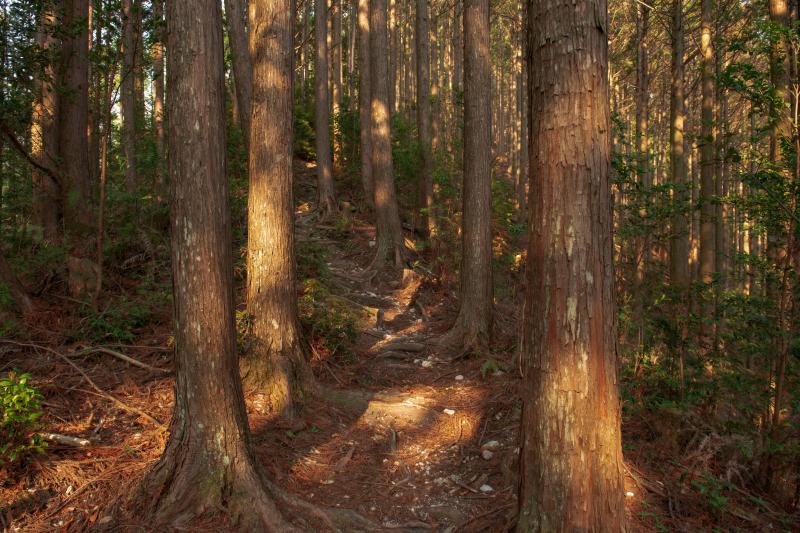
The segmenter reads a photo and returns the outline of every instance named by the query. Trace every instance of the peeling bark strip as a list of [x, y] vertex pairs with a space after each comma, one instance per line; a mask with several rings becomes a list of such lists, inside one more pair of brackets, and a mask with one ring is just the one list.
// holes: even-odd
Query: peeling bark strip
[[291, 417], [303, 390], [308, 388], [311, 374], [305, 359], [298, 319], [294, 256], [294, 229], [292, 184], [293, 66], [293, 18], [290, 0], [275, 0], [263, 6], [255, 4], [251, 7], [251, 16], [259, 18], [251, 22], [249, 42], [253, 68], [252, 87], [252, 122], [249, 167], [247, 274], [247, 308], [252, 321], [253, 350], [243, 361], [243, 376], [247, 386], [265, 391], [273, 414]]
[[520, 472], [520, 513], [517, 532], [624, 531], [624, 514], [620, 417], [616, 372], [616, 332], [613, 284], [611, 205], [609, 174], [609, 130], [607, 40], [607, 6], [605, 0], [530, 0], [528, 25], [531, 111], [530, 121], [531, 231], [528, 255], [529, 264], [523, 336], [524, 402]]

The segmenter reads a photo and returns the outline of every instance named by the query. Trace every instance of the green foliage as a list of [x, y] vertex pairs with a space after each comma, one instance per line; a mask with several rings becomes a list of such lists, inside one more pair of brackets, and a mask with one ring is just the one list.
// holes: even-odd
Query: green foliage
[[502, 370], [501, 365], [495, 360], [490, 358], [485, 360], [482, 364], [480, 370], [481, 376], [485, 379], [488, 374], [493, 374]]
[[312, 278], [318, 280], [327, 279], [329, 275], [329, 269], [327, 263], [327, 251], [326, 247], [316, 240], [310, 239], [305, 240], [297, 240], [296, 245], [297, 277], [301, 280]]
[[343, 354], [353, 346], [358, 336], [360, 322], [365, 319], [365, 314], [362, 310], [353, 307], [352, 303], [334, 295], [317, 279], [306, 279], [303, 284], [303, 293], [299, 301], [299, 314], [302, 325], [306, 328], [309, 337], [315, 344], [317, 352], [324, 352], [330, 357]]
[[128, 300], [125, 296], [110, 302], [103, 311], [95, 311], [88, 307], [84, 309], [80, 328], [76, 335], [79, 339], [87, 339], [96, 343], [118, 342], [122, 343], [134, 341], [136, 335], [134, 330], [147, 324], [151, 316], [151, 311], [149, 307], [141, 302]]
[[313, 102], [303, 104], [301, 101], [295, 105], [294, 114], [294, 151], [295, 155], [307, 161], [316, 159]]
[[36, 433], [40, 426], [40, 419], [43, 413], [41, 406], [41, 394], [29, 382], [32, 377], [28, 374], [20, 374], [11, 371], [5, 378], [0, 379], [0, 467], [8, 467], [22, 462], [33, 455], [43, 452], [45, 445], [40, 435]]

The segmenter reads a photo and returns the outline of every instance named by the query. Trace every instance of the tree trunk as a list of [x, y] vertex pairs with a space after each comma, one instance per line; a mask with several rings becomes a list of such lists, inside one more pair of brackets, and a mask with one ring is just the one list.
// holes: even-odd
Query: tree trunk
[[[276, 0], [257, 12], [252, 12], [249, 40], [253, 69], [253, 88], [249, 194], [248, 198], [247, 307], [251, 322], [251, 338], [254, 346], [242, 363], [244, 384], [264, 391], [272, 414], [293, 418], [296, 404], [301, 403], [303, 393], [309, 392], [311, 372], [306, 361], [298, 318], [294, 255], [294, 207], [292, 191], [293, 119], [293, 41], [291, 0]], [[278, 5], [286, 5], [285, 12]]]
[[609, 175], [609, 131], [607, 41], [607, 6], [605, 0], [553, 1], [534, 0], [529, 3], [531, 124], [530, 131], [531, 219], [535, 225], [530, 234], [522, 356], [524, 380], [520, 474], [520, 513], [516, 531], [573, 531], [624, 532], [625, 511], [617, 371], [612, 225], [612, 204]]
[[490, 35], [489, 0], [464, 0], [464, 154], [463, 211], [460, 310], [452, 331], [446, 337], [446, 341], [468, 348], [478, 348], [486, 346], [490, 340], [493, 304], [492, 268], [491, 191], [491, 92], [489, 42]]
[[[702, 91], [700, 149], [700, 214], [699, 279], [705, 284], [712, 284], [715, 270], [715, 209], [713, 198], [715, 193], [714, 176], [715, 159], [714, 136], [714, 62], [713, 39], [713, 0], [701, 0], [701, 79]], [[713, 307], [707, 296], [702, 296], [700, 308], [702, 321], [713, 321]], [[701, 323], [701, 335], [714, 327]], [[705, 338], [706, 343], [711, 339]]]
[[315, 24], [316, 48], [315, 81], [316, 104], [315, 111], [315, 124], [318, 188], [318, 208], [323, 217], [328, 216], [337, 211], [332, 170], [329, 93], [328, 85], [327, 0], [315, 0]]
[[252, 69], [251, 60], [248, 49], [248, 39], [245, 21], [247, 16], [246, 5], [246, 0], [225, 0], [226, 17], [228, 38], [230, 46], [232, 59], [232, 67], [234, 78], [239, 120], [242, 130], [242, 134], [246, 151], [249, 153], [251, 110], [252, 86]]
[[372, 266], [377, 268], [389, 259], [398, 268], [402, 267], [405, 257], [404, 240], [396, 195], [392, 163], [391, 124], [389, 101], [389, 82], [387, 8], [387, 0], [370, 0], [370, 43], [371, 61], [370, 66], [371, 88], [371, 109], [372, 163], [375, 191], [376, 229], [376, 255]]
[[88, 141], [88, 20], [89, 0], [63, 0], [64, 11], [63, 26], [78, 29], [62, 39], [61, 82], [63, 90], [59, 103], [58, 140], [62, 172], [66, 185], [62, 190], [62, 205], [67, 245], [69, 251], [68, 266], [70, 273], [69, 287], [73, 296], [79, 297], [94, 285], [93, 263], [86, 258], [92, 251], [93, 221], [89, 178]]
[[688, 201], [686, 155], [685, 150], [684, 127], [685, 118], [684, 101], [684, 43], [683, 20], [683, 0], [672, 0], [672, 48], [670, 128], [671, 162], [671, 182], [673, 189], [673, 207], [674, 213], [672, 217], [670, 261], [670, 275], [672, 284], [677, 287], [687, 288], [689, 281], [688, 258], [689, 254], [688, 231], [688, 221], [684, 209]]
[[418, 228], [423, 234], [429, 236], [434, 230], [434, 218], [432, 213], [433, 199], [431, 136], [430, 127], [430, 61], [429, 38], [429, 21], [428, 0], [416, 0], [416, 54], [417, 80], [417, 126], [421, 153], [418, 198], [419, 219]]
[[[36, 95], [33, 105], [31, 124], [31, 157], [41, 165], [47, 168], [58, 168], [58, 130], [57, 126], [58, 106], [58, 93], [54, 84], [54, 67], [48, 62], [43, 68], [41, 75], [36, 80]], [[50, 244], [58, 244], [61, 240], [61, 222], [60, 187], [52, 177], [35, 167], [32, 172], [33, 216], [34, 223], [41, 227], [43, 239]], [[52, 53], [56, 45], [53, 35], [55, 20], [52, 10], [42, 10], [39, 17], [36, 39], [36, 43], [44, 52]]]
[[[637, 168], [639, 183], [646, 196], [651, 184], [651, 178], [649, 152], [649, 136], [648, 132], [649, 118], [649, 100], [650, 96], [649, 79], [649, 59], [648, 40], [650, 7], [639, 4], [637, 21], [638, 45], [637, 49], [636, 92], [636, 116], [635, 139], [639, 158]], [[649, 237], [645, 235], [640, 238], [640, 244], [636, 260], [638, 284], [642, 287], [649, 258]]]
[[357, 0], [359, 35], [359, 110], [361, 171], [361, 177], [366, 200], [369, 205], [374, 206], [374, 184], [372, 164], [371, 121], [371, 98], [370, 51], [369, 0]]
[[167, 7], [169, 97], [167, 101], [170, 180], [172, 192], [172, 258], [176, 328], [176, 379], [175, 406], [167, 448], [147, 480], [143, 492], [155, 524], [170, 525], [194, 513], [227, 511], [241, 529], [279, 531], [290, 529], [266, 491], [251, 449], [236, 352], [230, 220], [225, 165], [225, 133], [222, 23], [219, 2], [212, 0], [170, 0]]
[[123, 62], [121, 85], [122, 137], [122, 143], [125, 160], [125, 168], [126, 188], [129, 193], [133, 193], [136, 189], [138, 183], [136, 153], [136, 117], [137, 113], [136, 94], [136, 44], [134, 0], [122, 0], [121, 4], [122, 14], [122, 40]]
[[165, 42], [163, 12], [164, 0], [152, 0], [154, 31], [154, 41], [152, 47], [153, 76], [152, 83], [153, 102], [152, 117], [157, 159], [155, 172], [156, 198], [159, 203], [163, 202], [166, 191], [165, 186], [163, 162], [165, 160], [163, 116], [164, 110], [164, 56]]

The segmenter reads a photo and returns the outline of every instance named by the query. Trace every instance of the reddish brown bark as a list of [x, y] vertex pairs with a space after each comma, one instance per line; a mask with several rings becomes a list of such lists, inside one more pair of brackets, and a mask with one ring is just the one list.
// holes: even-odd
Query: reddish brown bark
[[529, 1], [529, 45], [531, 111], [530, 130], [531, 221], [522, 356], [524, 378], [518, 532], [624, 531], [625, 516], [616, 348], [616, 317], [613, 284], [611, 194], [609, 177], [610, 139], [607, 50], [607, 8], [605, 0], [553, 1]]

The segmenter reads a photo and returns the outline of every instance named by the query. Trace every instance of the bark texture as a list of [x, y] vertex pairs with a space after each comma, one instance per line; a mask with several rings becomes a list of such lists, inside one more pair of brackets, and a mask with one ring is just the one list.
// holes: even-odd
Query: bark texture
[[396, 195], [392, 163], [391, 122], [389, 103], [389, 80], [387, 14], [387, 0], [371, 0], [370, 3], [371, 101], [372, 167], [375, 189], [376, 231], [376, 255], [372, 267], [377, 267], [388, 261], [398, 268], [402, 267], [405, 255], [404, 240]]
[[315, 0], [315, 26], [316, 48], [315, 77], [315, 132], [317, 164], [318, 190], [318, 208], [323, 216], [327, 216], [337, 211], [337, 205], [335, 199], [331, 150], [330, 111], [328, 83], [329, 72], [328, 61], [327, 26], [328, 11], [327, 0]]
[[307, 365], [298, 318], [294, 255], [294, 207], [292, 191], [293, 89], [293, 45], [291, 0], [267, 2], [263, 7], [252, 4], [249, 42], [253, 68], [253, 92], [249, 170], [247, 273], [247, 307], [251, 322], [251, 351], [242, 362], [245, 385], [265, 391], [272, 414], [293, 418], [295, 407], [309, 387], [311, 373]]
[[206, 513], [227, 512], [241, 529], [276, 531], [292, 530], [265, 490], [252, 453], [237, 361], [234, 316], [231, 232], [225, 165], [225, 139], [222, 23], [219, 3], [214, 0], [170, 0], [167, 5], [167, 25], [170, 43], [168, 58], [168, 137], [170, 157], [172, 261], [176, 326], [176, 385], [174, 413], [166, 450], [146, 481], [144, 493], [155, 525], [174, 526], [189, 523], [192, 517]]
[[[62, 205], [67, 245], [72, 258], [86, 257], [92, 249], [91, 242], [93, 221], [89, 178], [90, 174], [88, 151], [88, 22], [89, 0], [63, 0], [63, 26], [78, 29], [62, 39], [61, 78], [61, 95], [59, 102], [58, 140], [62, 174], [66, 183], [62, 190]], [[93, 286], [93, 279], [78, 279], [92, 277], [90, 266], [79, 260], [71, 260], [70, 265], [70, 278], [78, 283], [70, 283], [70, 289], [74, 296], [80, 296], [85, 286]], [[82, 263], [86, 268], [71, 268]]]
[[491, 331], [493, 302], [492, 274], [491, 191], [491, 118], [490, 35], [489, 0], [465, 0], [463, 18], [464, 26], [464, 165], [462, 247], [460, 309], [452, 332], [447, 336], [448, 342], [461, 343], [467, 348], [476, 348], [488, 345]]
[[529, 1], [531, 124], [530, 132], [531, 218], [522, 356], [524, 378], [518, 532], [624, 531], [625, 514], [616, 349], [611, 196], [609, 176], [610, 140], [607, 49], [607, 6], [605, 0]]

